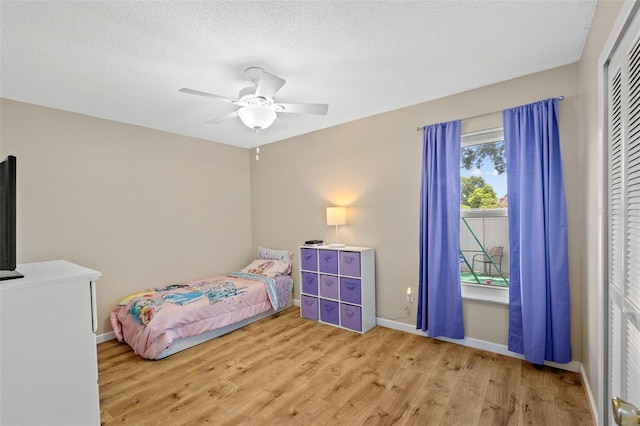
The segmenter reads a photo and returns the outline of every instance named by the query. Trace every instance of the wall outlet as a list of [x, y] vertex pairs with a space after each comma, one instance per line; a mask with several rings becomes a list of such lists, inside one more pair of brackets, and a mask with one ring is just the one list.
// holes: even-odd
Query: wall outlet
[[409, 302], [413, 302], [413, 293], [409, 293], [409, 291], [406, 295], [406, 301]]

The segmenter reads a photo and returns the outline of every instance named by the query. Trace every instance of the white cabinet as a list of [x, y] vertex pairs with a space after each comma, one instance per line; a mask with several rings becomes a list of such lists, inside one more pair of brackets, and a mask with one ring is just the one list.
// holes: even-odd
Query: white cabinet
[[96, 340], [97, 322], [95, 300], [95, 282], [102, 273], [61, 260], [19, 265], [16, 269], [25, 276], [21, 279], [0, 281], [0, 425], [100, 425]]
[[370, 248], [348, 246], [339, 248], [327, 246], [312, 247], [300, 246], [300, 260], [301, 316], [303, 317], [363, 333], [374, 327], [376, 323], [375, 308], [375, 273], [374, 250]]

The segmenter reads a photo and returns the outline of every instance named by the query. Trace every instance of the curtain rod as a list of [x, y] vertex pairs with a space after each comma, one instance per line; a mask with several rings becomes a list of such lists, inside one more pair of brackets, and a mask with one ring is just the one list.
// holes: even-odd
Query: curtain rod
[[[499, 111], [494, 111], [477, 115], [469, 117], [462, 119], [460, 120], [468, 120], [484, 116], [492, 114], [503, 111], [501, 110], [497, 110]], [[416, 131], [422, 131], [423, 129], [426, 125], [425, 126], [419, 127], [416, 128]], [[560, 101], [564, 100], [564, 96], [559, 96], [556, 98]]]

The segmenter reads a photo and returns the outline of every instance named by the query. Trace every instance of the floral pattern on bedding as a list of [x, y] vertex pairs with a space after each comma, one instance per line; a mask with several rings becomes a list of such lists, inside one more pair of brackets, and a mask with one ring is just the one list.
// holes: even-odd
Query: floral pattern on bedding
[[[127, 306], [133, 299], [129, 311], [130, 315], [143, 326], [147, 326], [162, 306], [165, 301], [181, 306], [197, 301], [204, 297], [206, 297], [211, 305], [225, 298], [244, 293], [247, 287], [236, 287], [234, 283], [224, 279], [218, 279], [210, 281], [200, 281], [190, 284], [177, 284], [133, 294], [126, 297], [118, 304], [121, 306]], [[155, 295], [161, 295], [160, 299], [151, 297]], [[175, 291], [180, 289], [180, 293]]]
[[146, 327], [150, 323], [153, 318], [154, 314], [161, 308], [162, 303], [150, 298], [141, 298], [133, 301], [133, 302], [129, 311], [133, 318], [141, 324]]
[[[148, 290], [132, 294], [122, 299], [112, 311], [110, 317], [116, 338], [120, 341], [128, 343], [137, 354], [145, 358], [153, 359], [175, 340], [223, 327], [270, 310], [285, 306], [288, 300], [291, 280], [289, 276], [278, 278], [278, 286], [275, 279], [247, 273], [231, 273], [205, 279]], [[288, 278], [289, 282], [281, 281]]]

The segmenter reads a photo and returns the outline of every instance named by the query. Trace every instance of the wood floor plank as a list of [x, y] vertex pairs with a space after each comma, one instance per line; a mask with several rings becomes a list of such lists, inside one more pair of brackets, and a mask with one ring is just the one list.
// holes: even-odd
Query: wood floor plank
[[[371, 413], [371, 406], [386, 399], [389, 395], [387, 390], [388, 384], [384, 377], [377, 376], [373, 376], [365, 380], [361, 380], [356, 390], [352, 395], [336, 412], [334, 416], [339, 422], [339, 424], [352, 425], [366, 424], [370, 422], [371, 417], [378, 417], [377, 412]], [[389, 416], [386, 412], [381, 412], [383, 417]]]
[[460, 377], [458, 373], [462, 368], [462, 360], [469, 348], [449, 344], [445, 346], [434, 368], [424, 374], [423, 380], [411, 395], [409, 401], [409, 410], [405, 417], [405, 421], [409, 424], [441, 424], [445, 415], [453, 391]]
[[328, 402], [316, 397], [312, 388], [293, 388], [288, 396], [273, 404], [274, 409], [270, 411], [264, 411], [254, 418], [255, 425], [320, 425], [328, 425], [337, 424], [337, 420], [334, 415], [338, 408]]
[[496, 364], [492, 367], [486, 392], [479, 424], [483, 426], [500, 426], [515, 425], [519, 424], [520, 418], [520, 397], [521, 367], [522, 361], [512, 358], [504, 356], [496, 357]]
[[[365, 420], [362, 424], [397, 424], [404, 415], [409, 412], [410, 408], [408, 400], [410, 395], [406, 388], [393, 384], [389, 384], [385, 390], [378, 399], [379, 401], [375, 409]], [[375, 401], [368, 401], [368, 407]]]
[[522, 390], [521, 411], [522, 409], [521, 424], [528, 425], [546, 425], [551, 426], [558, 425], [555, 410], [553, 392], [538, 387], [534, 388], [523, 386]]
[[550, 418], [558, 424], [594, 424], [580, 375], [548, 367], [537, 368], [523, 361], [417, 335], [376, 326], [364, 335], [302, 318], [297, 307], [281, 313], [159, 361], [149, 361], [136, 356], [127, 345], [111, 341], [98, 344], [98, 355], [102, 425], [304, 425], [436, 425], [447, 424], [502, 425], [549, 424]]
[[[324, 386], [318, 394], [318, 397], [340, 407], [344, 405], [358, 390], [363, 381], [370, 381], [374, 379], [376, 374], [372, 368], [359, 365], [355, 360], [351, 360], [345, 359], [345, 362], [338, 361], [339, 366], [329, 366], [329, 370], [340, 372], [332, 376], [328, 375], [325, 377], [331, 377], [330, 386]], [[325, 375], [320, 373], [318, 377], [320, 381]]]
[[479, 350], [468, 350], [463, 361], [463, 368], [458, 371], [459, 378], [451, 395], [451, 399], [443, 420], [443, 424], [456, 425], [476, 423], [482, 412], [483, 404], [483, 400], [482, 396], [486, 394], [492, 367], [495, 363], [496, 355], [488, 352]]

